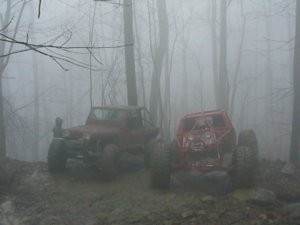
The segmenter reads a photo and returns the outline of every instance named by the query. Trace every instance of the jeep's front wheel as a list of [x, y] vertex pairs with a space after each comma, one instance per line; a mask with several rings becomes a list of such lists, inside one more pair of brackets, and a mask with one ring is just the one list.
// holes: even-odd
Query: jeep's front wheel
[[245, 146], [238, 146], [234, 151], [232, 157], [232, 163], [233, 169], [230, 174], [231, 176], [233, 186], [239, 188], [237, 187], [245, 188], [253, 186], [254, 184], [256, 172], [255, 152], [249, 147]]
[[64, 144], [62, 140], [54, 139], [51, 143], [49, 147], [47, 160], [49, 171], [54, 173], [57, 172], [62, 172], [64, 171], [66, 166], [67, 156], [66, 152], [64, 148]]
[[117, 146], [113, 144], [110, 144], [106, 145], [101, 156], [99, 160], [99, 168], [102, 178], [107, 181], [113, 180], [117, 175], [118, 171], [119, 154], [119, 150]]
[[169, 188], [171, 179], [171, 171], [170, 152], [170, 148], [168, 148], [164, 142], [156, 142], [152, 149], [151, 162], [150, 179], [152, 187], [157, 188]]
[[151, 160], [152, 151], [155, 145], [157, 140], [153, 139], [148, 141], [147, 141], [144, 147], [144, 159], [145, 167], [148, 169], [150, 169], [151, 163], [150, 164]]

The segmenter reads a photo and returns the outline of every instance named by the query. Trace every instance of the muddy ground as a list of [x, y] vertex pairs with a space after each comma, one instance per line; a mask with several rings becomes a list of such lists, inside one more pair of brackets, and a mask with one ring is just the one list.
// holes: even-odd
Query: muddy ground
[[[141, 224], [174, 225], [185, 224], [234, 225], [249, 224], [254, 225], [277, 224], [300, 224], [298, 220], [291, 220], [290, 215], [283, 209], [292, 201], [297, 201], [300, 194], [296, 191], [300, 189], [297, 176], [290, 178], [280, 175], [280, 170], [285, 164], [281, 162], [262, 162], [261, 171], [257, 181], [257, 188], [248, 190], [233, 190], [229, 178], [224, 174], [216, 173], [207, 175], [178, 173], [173, 176], [170, 190], [162, 191], [151, 189], [149, 183], [149, 172], [144, 168], [142, 159], [138, 157], [128, 157], [122, 161], [122, 172], [114, 182], [107, 183], [99, 180], [99, 175], [95, 169], [87, 167], [83, 164], [72, 162], [68, 163], [68, 168], [64, 174], [50, 175], [46, 163], [27, 163], [12, 161], [8, 164], [13, 173], [10, 186], [2, 190], [0, 212], [0, 225], [16, 225], [20, 224], [31, 225], [94, 225], [117, 224]], [[263, 189], [262, 193], [267, 196], [260, 197], [263, 201], [253, 201], [253, 196]]]

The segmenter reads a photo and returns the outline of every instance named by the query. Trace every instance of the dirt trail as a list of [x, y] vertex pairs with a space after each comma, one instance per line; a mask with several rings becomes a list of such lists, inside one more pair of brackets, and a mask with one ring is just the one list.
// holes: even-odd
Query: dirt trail
[[[11, 189], [4, 202], [0, 207], [1, 225], [11, 224], [46, 225], [53, 224], [57, 225], [70, 224], [78, 225], [117, 224], [162, 224], [166, 225], [179, 224], [278, 224], [286, 219], [281, 212], [281, 206], [277, 205], [265, 207], [260, 207], [250, 204], [235, 197], [227, 176], [220, 174], [205, 176], [197, 174], [186, 174], [180, 173], [172, 177], [172, 185], [170, 190], [166, 191], [153, 190], [149, 186], [149, 175], [140, 159], [122, 161], [122, 174], [113, 182], [107, 183], [99, 181], [97, 171], [77, 163], [69, 163], [67, 170], [64, 174], [56, 175], [50, 175], [47, 170], [46, 164], [42, 164], [26, 167], [22, 170], [22, 175], [15, 186]], [[4, 222], [3, 215], [12, 221]]]

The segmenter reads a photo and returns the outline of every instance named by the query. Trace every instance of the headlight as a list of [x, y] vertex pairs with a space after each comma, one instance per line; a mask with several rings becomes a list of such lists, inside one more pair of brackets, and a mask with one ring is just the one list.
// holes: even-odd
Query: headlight
[[193, 136], [189, 136], [187, 137], [189, 141], [193, 141], [194, 139], [194, 137]]
[[69, 137], [71, 133], [70, 131], [66, 130], [64, 131], [63, 132], [63, 138]]
[[83, 134], [82, 138], [85, 140], [89, 140], [90, 138], [90, 134], [84, 133], [86, 134]]
[[207, 132], [206, 131], [205, 136], [207, 139], [211, 138], [211, 132]]

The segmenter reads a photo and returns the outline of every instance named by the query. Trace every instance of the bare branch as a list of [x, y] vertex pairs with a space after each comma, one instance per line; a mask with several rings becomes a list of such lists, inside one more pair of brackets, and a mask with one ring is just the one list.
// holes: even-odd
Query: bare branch
[[66, 50], [71, 49], [93, 49], [110, 49], [119, 48], [123, 48], [127, 46], [131, 46], [133, 45], [132, 43], [128, 44], [111, 46], [67, 46], [57, 45], [49, 44], [51, 45], [43, 44], [37, 44], [27, 43], [22, 41], [18, 41], [5, 35], [1, 33], [0, 32], [0, 36], [4, 37], [6, 39], [0, 39], [0, 41], [8, 42], [10, 43], [17, 44], [34, 47], [35, 48], [41, 48], [39, 47], [46, 48], [50, 48]]
[[5, 30], [11, 23], [14, 17], [12, 17], [8, 23], [7, 25], [6, 25], [2, 28], [0, 30], [1, 31]]
[[[71, 38], [72, 34], [71, 32], [68, 38], [63, 44], [59, 45], [55, 45], [55, 43], [64, 33], [51, 40], [51, 44], [38, 44], [28, 43], [28, 36], [25, 41], [19, 41], [0, 32], [0, 41], [11, 43], [11, 45], [18, 44], [16, 45], [21, 45], [26, 47], [26, 49], [17, 50], [13, 51], [11, 50], [7, 53], [0, 56], [0, 58], [8, 57], [15, 54], [26, 52], [31, 50], [48, 57], [58, 65], [64, 70], [67, 71], [68, 69], [63, 66], [62, 62], [72, 64], [83, 68], [90, 69], [97, 71], [101, 70], [98, 68], [77, 60], [74, 58], [70, 57], [53, 50], [57, 50], [61, 51], [76, 54], [80, 53], [72, 50], [84, 50], [88, 51], [95, 60], [100, 64], [102, 64], [92, 52], [93, 49], [107, 49], [122, 48], [126, 46], [132, 45], [132, 44], [112, 46], [64, 46]], [[50, 54], [42, 50], [42, 48], [50, 52]]]
[[39, 0], [38, 14], [38, 18], [40, 18], [41, 12], [41, 2], [43, 1]]

